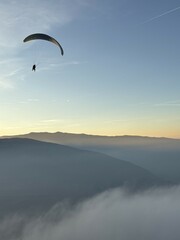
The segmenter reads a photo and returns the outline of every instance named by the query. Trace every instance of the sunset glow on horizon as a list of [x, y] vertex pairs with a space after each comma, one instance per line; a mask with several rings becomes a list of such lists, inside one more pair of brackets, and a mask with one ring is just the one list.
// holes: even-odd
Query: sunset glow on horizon
[[[179, 66], [180, 60], [180, 49], [179, 45], [180, 35], [177, 23], [180, 21], [180, 10], [179, 1], [153, 1], [149, 3], [138, 0], [133, 1], [74, 0], [61, 1], [57, 0], [48, 1], [33, 0], [28, 3], [24, 0], [17, 1], [3, 0], [0, 4], [0, 63], [1, 67], [0, 74], [0, 136], [15, 135], [33, 132], [61, 132], [111, 136], [133, 135], [155, 137], [180, 138], [180, 70]], [[64, 56], [61, 55], [57, 46], [48, 42], [36, 41], [24, 43], [23, 39], [28, 35], [36, 32], [49, 34], [58, 40], [64, 49]], [[37, 64], [36, 73], [31, 70], [33, 64]]]

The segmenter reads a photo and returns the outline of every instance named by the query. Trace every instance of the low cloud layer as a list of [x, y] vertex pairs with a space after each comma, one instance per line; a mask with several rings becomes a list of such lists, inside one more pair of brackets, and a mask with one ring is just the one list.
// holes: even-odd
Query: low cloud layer
[[1, 221], [0, 228], [0, 234], [3, 239], [14, 240], [50, 240], [85, 240], [107, 240], [111, 239], [116, 240], [136, 240], [143, 239], [150, 240], [154, 239], [163, 240], [179, 240], [180, 238], [179, 224], [180, 220], [180, 210], [179, 206], [180, 196], [180, 187], [173, 187], [175, 188], [163, 189], [156, 189], [133, 195], [128, 194], [122, 190], [115, 190], [110, 192], [106, 192], [77, 206], [73, 209], [61, 204], [54, 207], [47, 213], [42, 216], [36, 217], [29, 219], [23, 216], [18, 216], [8, 217]]

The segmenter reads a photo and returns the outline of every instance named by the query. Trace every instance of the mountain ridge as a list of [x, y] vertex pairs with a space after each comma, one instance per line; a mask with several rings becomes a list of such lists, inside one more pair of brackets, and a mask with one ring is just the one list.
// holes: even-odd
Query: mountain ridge
[[110, 156], [130, 162], [147, 170], [157, 176], [164, 178], [164, 179], [173, 183], [180, 184], [180, 177], [179, 173], [180, 165], [180, 139], [162, 138], [151, 137], [131, 136], [101, 136], [81, 134], [73, 134], [57, 132], [55, 133], [42, 132], [44, 133], [31, 132], [33, 133], [22, 135], [17, 136], [20, 137], [24, 137], [38, 140], [42, 141], [51, 142], [55, 143], [62, 144], [74, 147], [87, 150], [94, 151], [106, 154]]
[[129, 144], [146, 144], [144, 143], [151, 144], [149, 143], [154, 144], [159, 143], [164, 144], [168, 143], [176, 144], [174, 143], [180, 144], [180, 139], [163, 137], [151, 137], [147, 136], [129, 135], [119, 135], [111, 136], [97, 135], [93, 135], [82, 133], [71, 133], [56, 131], [58, 132], [31, 132], [24, 134], [10, 136], [12, 135], [9, 135], [0, 137], [0, 139], [5, 138], [14, 138], [18, 137], [25, 138], [30, 138], [38, 140], [48, 141], [52, 141], [56, 144], [55, 140], [59, 140], [58, 141], [62, 138], [64, 138], [63, 141], [66, 140], [73, 141], [73, 144], [75, 143], [74, 141], [76, 141], [76, 145], [77, 144], [79, 140], [85, 140], [84, 144], [90, 140], [95, 140], [99, 142], [110, 144], [118, 144], [118, 143], [131, 145]]
[[43, 142], [31, 139], [17, 138], [6, 138], [0, 140], [0, 210], [5, 211], [2, 209], [9, 207], [8, 202], [13, 202], [12, 207], [18, 208], [24, 206], [28, 209], [33, 206], [38, 206], [42, 204], [39, 199], [43, 198], [43, 204], [54, 203], [68, 199], [71, 201], [77, 201], [90, 197], [107, 190], [120, 187], [124, 187], [132, 191], [138, 191], [157, 186], [162, 186], [170, 184], [152, 174], [148, 171], [131, 163], [111, 157], [107, 155], [96, 152], [89, 151], [58, 144]]

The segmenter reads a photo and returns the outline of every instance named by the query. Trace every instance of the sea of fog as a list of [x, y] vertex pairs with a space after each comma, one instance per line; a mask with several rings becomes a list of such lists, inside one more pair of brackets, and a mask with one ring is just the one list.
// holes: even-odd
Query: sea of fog
[[153, 189], [143, 192], [134, 194], [130, 194], [122, 189], [118, 189], [107, 191], [73, 207], [68, 205], [67, 203], [59, 203], [51, 208], [49, 211], [38, 216], [33, 217], [29, 217], [23, 214], [19, 215], [17, 214], [9, 215], [2, 219], [0, 223], [0, 238], [4, 240], [89, 240], [141, 240], [139, 239], [146, 240], [180, 240], [180, 209], [179, 205], [180, 201], [180, 186], [175, 187]]

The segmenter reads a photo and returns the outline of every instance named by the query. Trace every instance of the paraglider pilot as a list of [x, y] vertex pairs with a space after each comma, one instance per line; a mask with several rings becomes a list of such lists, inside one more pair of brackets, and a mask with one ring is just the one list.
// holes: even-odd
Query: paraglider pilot
[[35, 63], [32, 67], [32, 71], [36, 71], [36, 66]]

